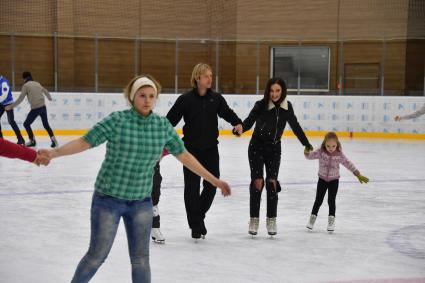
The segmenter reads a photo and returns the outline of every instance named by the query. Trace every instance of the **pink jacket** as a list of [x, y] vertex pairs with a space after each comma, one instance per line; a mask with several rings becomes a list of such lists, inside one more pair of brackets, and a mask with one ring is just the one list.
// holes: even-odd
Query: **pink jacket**
[[320, 149], [316, 149], [318, 150], [313, 151], [308, 154], [304, 154], [306, 158], [311, 160], [314, 159], [319, 159], [319, 171], [318, 173], [319, 177], [328, 182], [334, 180], [339, 179], [340, 176], [339, 171], [339, 164], [341, 164], [349, 170], [355, 175], [357, 176], [361, 173], [357, 169], [352, 162], [349, 161], [345, 155], [341, 152], [336, 150], [332, 153], [328, 153], [326, 150]]

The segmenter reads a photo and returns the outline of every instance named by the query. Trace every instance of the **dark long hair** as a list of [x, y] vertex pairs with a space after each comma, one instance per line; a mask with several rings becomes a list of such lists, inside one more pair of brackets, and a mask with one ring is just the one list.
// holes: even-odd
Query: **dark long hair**
[[263, 100], [267, 106], [270, 100], [270, 90], [272, 85], [277, 84], [282, 88], [281, 98], [279, 100], [276, 104], [280, 104], [286, 97], [287, 93], [287, 87], [285, 82], [282, 78], [278, 77], [272, 77], [274, 78], [270, 78], [267, 83], [264, 92], [264, 96]]

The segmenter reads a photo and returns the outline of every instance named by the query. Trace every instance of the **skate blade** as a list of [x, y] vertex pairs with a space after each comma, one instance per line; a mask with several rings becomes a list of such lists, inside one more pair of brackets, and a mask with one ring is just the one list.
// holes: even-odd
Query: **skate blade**
[[165, 239], [163, 240], [157, 240], [156, 238], [152, 237], [151, 237], [153, 241], [153, 242], [161, 244], [165, 243]]

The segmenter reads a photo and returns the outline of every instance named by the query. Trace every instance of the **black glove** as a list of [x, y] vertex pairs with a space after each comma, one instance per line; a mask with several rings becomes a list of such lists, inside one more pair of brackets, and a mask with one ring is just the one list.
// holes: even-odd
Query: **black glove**
[[311, 144], [307, 144], [309, 145], [306, 145], [304, 150], [304, 154], [307, 154], [313, 150], [313, 146]]

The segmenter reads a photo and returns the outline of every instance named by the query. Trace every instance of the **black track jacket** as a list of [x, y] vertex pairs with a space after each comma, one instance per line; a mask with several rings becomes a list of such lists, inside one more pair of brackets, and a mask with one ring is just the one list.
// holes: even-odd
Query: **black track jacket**
[[187, 147], [199, 149], [206, 149], [217, 146], [219, 133], [218, 126], [218, 116], [222, 118], [234, 126], [243, 122], [228, 105], [223, 96], [220, 94], [208, 89], [206, 94], [204, 96], [200, 96], [196, 88], [193, 88], [192, 90], [180, 95], [168, 113], [167, 118], [173, 126], [176, 126], [183, 116], [184, 121], [183, 132], [183, 141]]
[[297, 120], [293, 110], [292, 104], [288, 101], [285, 98], [279, 106], [275, 106], [271, 101], [267, 106], [263, 99], [256, 102], [248, 117], [243, 122], [243, 130], [244, 132], [248, 130], [256, 123], [252, 137], [253, 140], [265, 143], [277, 144], [280, 140], [287, 122], [288, 122], [291, 128], [302, 144], [305, 146], [309, 145], [309, 142]]

